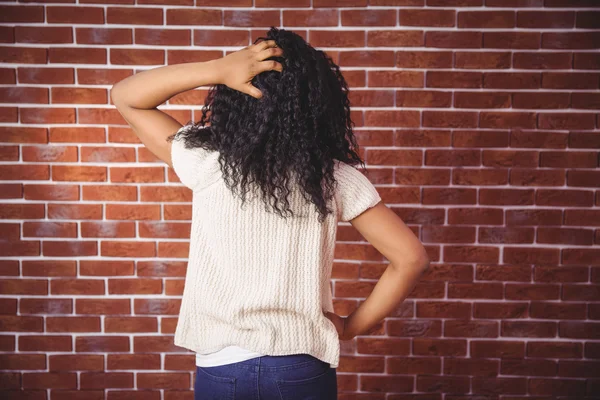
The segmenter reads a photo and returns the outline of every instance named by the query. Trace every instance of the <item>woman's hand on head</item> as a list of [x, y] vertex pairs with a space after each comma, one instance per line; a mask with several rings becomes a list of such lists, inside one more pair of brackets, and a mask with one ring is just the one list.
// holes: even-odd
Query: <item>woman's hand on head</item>
[[276, 61], [266, 59], [272, 57], [281, 57], [283, 54], [283, 50], [277, 46], [274, 40], [267, 40], [251, 45], [232, 53], [218, 60], [218, 67], [221, 71], [221, 83], [235, 90], [242, 92], [259, 99], [262, 97], [261, 91], [251, 84], [251, 80], [257, 75], [262, 72], [272, 70], [281, 72], [283, 68], [282, 64]]

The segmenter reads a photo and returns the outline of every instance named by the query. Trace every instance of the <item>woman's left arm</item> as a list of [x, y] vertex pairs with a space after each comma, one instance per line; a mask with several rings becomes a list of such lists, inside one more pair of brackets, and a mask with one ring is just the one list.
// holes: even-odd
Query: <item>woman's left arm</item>
[[221, 76], [220, 59], [215, 59], [210, 61], [185, 63], [164, 66], [141, 72], [127, 78], [113, 85], [110, 92], [112, 102], [140, 140], [152, 153], [172, 167], [170, 143], [165, 139], [181, 128], [182, 124], [156, 107], [164, 103], [176, 94], [202, 86], [206, 86], [221, 83]]

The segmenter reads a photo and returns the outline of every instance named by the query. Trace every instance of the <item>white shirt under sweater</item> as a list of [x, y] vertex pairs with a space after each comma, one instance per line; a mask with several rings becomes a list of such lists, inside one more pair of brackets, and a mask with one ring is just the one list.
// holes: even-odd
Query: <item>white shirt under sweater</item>
[[296, 187], [289, 195], [290, 206], [296, 215], [285, 219], [267, 209], [259, 194], [259, 189], [247, 194], [247, 201], [243, 207], [240, 199], [232, 194], [224, 182], [217, 159], [219, 153], [200, 148], [186, 149], [180, 135], [172, 143], [172, 167], [182, 183], [193, 191], [190, 246], [182, 300], [174, 338], [175, 345], [196, 352], [196, 364], [202, 366], [222, 365], [264, 355], [310, 354], [335, 368], [339, 365], [340, 345], [336, 328], [322, 311], [334, 312], [330, 282], [338, 221], [349, 221], [382, 200], [377, 190], [359, 170], [342, 162], [336, 163], [335, 176], [338, 183], [334, 202], [329, 206], [335, 211], [319, 224], [314, 205], [305, 201]]

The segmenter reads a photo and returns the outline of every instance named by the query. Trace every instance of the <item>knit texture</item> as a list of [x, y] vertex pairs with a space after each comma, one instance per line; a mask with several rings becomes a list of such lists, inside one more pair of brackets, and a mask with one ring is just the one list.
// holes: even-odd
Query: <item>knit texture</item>
[[368, 179], [354, 167], [341, 162], [336, 162], [335, 175], [338, 185], [331, 208], [336, 211], [319, 224], [314, 206], [303, 199], [299, 189], [294, 189], [290, 195], [290, 206], [296, 215], [285, 219], [268, 209], [260, 197], [259, 187], [249, 194], [245, 204], [226, 187], [217, 160], [219, 153], [198, 148], [186, 149], [179, 134], [172, 143], [172, 161], [174, 170], [182, 183], [193, 191], [190, 247], [182, 301], [174, 338], [174, 344], [201, 354], [212, 353], [232, 344], [267, 355], [310, 354], [335, 368], [339, 365], [340, 347], [339, 338], [334, 324], [324, 315], [323, 311], [334, 312], [330, 282], [337, 225], [338, 221], [349, 221], [381, 201], [378, 192]]

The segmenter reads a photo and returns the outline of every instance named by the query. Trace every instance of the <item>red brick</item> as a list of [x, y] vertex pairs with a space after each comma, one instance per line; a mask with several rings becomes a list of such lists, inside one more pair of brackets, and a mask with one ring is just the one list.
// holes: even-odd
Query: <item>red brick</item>
[[[90, 68], [77, 68], [77, 79], [79, 83], [84, 84], [100, 85], [102, 84], [106, 85], [110, 84], [114, 84], [121, 80], [126, 78], [131, 75], [131, 70], [127, 69], [112, 69]], [[102, 138], [99, 142], [104, 142], [104, 135]]]
[[340, 7], [338, 6], [347, 7], [363, 7], [367, 5], [367, 0], [313, 0], [313, 7]]
[[172, 336], [167, 336], [164, 335], [160, 336], [134, 336], [134, 352], [187, 352], [187, 350], [178, 346], [174, 345]]
[[72, 24], [76, 23], [85, 24], [105, 24], [104, 15], [104, 9], [101, 7], [73, 6], [46, 6], [46, 12], [47, 18], [46, 22], [51, 23], [61, 23]]
[[108, 336], [79, 336], [75, 338], [75, 351], [80, 352], [127, 352], [130, 350], [129, 337], [125, 336], [117, 336], [112, 335]]
[[444, 321], [444, 336], [451, 337], [455, 336], [462, 337], [469, 337], [471, 338], [484, 337], [488, 338], [493, 337], [498, 337], [500, 329], [499, 328], [500, 324], [496, 321], [469, 321], [454, 319]]
[[505, 286], [505, 291], [504, 296], [506, 299], [517, 300], [554, 300], [559, 298], [560, 287], [558, 285], [548, 284], [540, 284], [538, 283], [534, 284], [518, 283], [520, 284], [507, 283]]
[[455, 92], [454, 97], [454, 107], [459, 108], [509, 108], [511, 104], [510, 98], [510, 94], [504, 93], [461, 92]]
[[525, 343], [517, 341], [488, 340], [482, 339], [484, 340], [471, 340], [471, 356], [477, 358], [522, 358], [525, 353]]
[[104, 355], [74, 355], [62, 354], [60, 355], [49, 355], [49, 371], [102, 371], [104, 368]]
[[100, 260], [96, 261], [88, 260], [81, 260], [79, 263], [79, 272], [81, 275], [100, 276], [114, 276], [133, 275], [133, 261], [108, 261]]
[[189, 46], [191, 42], [189, 32], [190, 31], [181, 29], [177, 30], [147, 29], [141, 28], [137, 28], [135, 31], [135, 35], [134, 39], [136, 44], [151, 44], [167, 46]]
[[413, 346], [413, 351], [415, 355], [427, 355], [452, 356], [466, 356], [467, 344], [466, 339], [448, 339], [446, 338], [442, 339], [419, 337], [412, 338]]
[[74, 372], [32, 372], [30, 373], [24, 373], [22, 377], [22, 384], [25, 389], [77, 389], [77, 374]]
[[600, 109], [600, 93], [571, 93], [571, 108], [590, 109]]
[[107, 50], [102, 48], [69, 47], [65, 48], [53, 47], [48, 50], [48, 62], [53, 63], [62, 63], [85, 64], [105, 64], [107, 61]]
[[91, 142], [100, 143], [105, 141], [104, 138], [105, 134], [103, 130], [92, 128], [81, 129], [75, 128], [50, 128], [50, 142], [72, 142], [76, 141], [81, 142]]
[[110, 56], [110, 64], [127, 65], [159, 65], [165, 62], [164, 50], [144, 49], [131, 49], [118, 48], [114, 49], [111, 49]]
[[465, 72], [443, 71], [430, 71], [427, 75], [427, 79], [426, 86], [429, 87], [452, 88], [480, 88], [482, 85], [482, 72]]
[[533, 341], [527, 343], [527, 357], [552, 358], [581, 358], [583, 353], [583, 347], [582, 343], [572, 342], [553, 342]]
[[353, 51], [344, 51], [339, 53], [339, 66], [349, 66], [390, 67], [394, 66], [395, 59], [395, 55], [393, 51], [383, 50], [357, 50]]
[[38, 336], [34, 335], [24, 335], [19, 338], [19, 351], [30, 351], [53, 352], [72, 352], [72, 337], [64, 335]]
[[456, 52], [455, 57], [455, 67], [465, 69], [506, 69], [511, 67], [511, 53], [505, 52]]
[[400, 51], [396, 53], [396, 67], [411, 68], [426, 68], [430, 69], [441, 68], [448, 68], [452, 67], [452, 52], [446, 51], [437, 51], [433, 52], [429, 51]]
[[[23, 164], [17, 165], [3, 165], [0, 169], [0, 179], [7, 180], [49, 180], [49, 169], [47, 165]], [[31, 210], [34, 210], [38, 207], [30, 207]], [[12, 206], [6, 205], [4, 206], [8, 208]], [[14, 207], [19, 207], [19, 205], [15, 205]]]
[[160, 369], [161, 365], [160, 354], [113, 354], [107, 356], [107, 370], [118, 369], [118, 370], [137, 369]]
[[31, 103], [48, 104], [49, 100], [48, 89], [44, 88], [26, 87], [4, 87], [0, 89], [0, 94], [3, 102], [18, 103]]
[[156, 8], [140, 8], [118, 7], [107, 7], [106, 23], [111, 24], [132, 24], [155, 25], [161, 25], [163, 22], [163, 13], [162, 9]]
[[38, 64], [47, 62], [47, 49], [42, 48], [7, 46], [4, 47], [0, 46], [0, 60], [3, 62], [14, 62], [32, 64]]
[[544, 5], [544, 0], [486, 0], [486, 6], [491, 7], [528, 7], [526, 8], [535, 7], [540, 7]]
[[99, 279], [52, 279], [50, 282], [50, 290], [51, 294], [75, 294], [98, 295], [103, 295], [105, 292], [104, 285], [104, 281]]
[[450, 107], [452, 102], [452, 93], [447, 91], [431, 91], [423, 90], [417, 91], [404, 90], [396, 92], [396, 107], [426, 107], [431, 108]]
[[545, 92], [515, 92], [512, 96], [513, 101], [512, 108], [533, 109], [561, 109], [568, 108], [570, 103], [570, 98], [569, 93]]
[[[280, 10], [254, 10], [250, 11], [244, 10], [223, 10], [223, 22], [226, 26], [249, 27], [261, 27], [274, 25], [279, 27], [280, 23]], [[180, 10], [186, 12], [188, 10]], [[219, 11], [218, 9], [213, 11]]]
[[538, 127], [542, 129], [594, 129], [595, 125], [595, 117], [593, 114], [571, 113], [543, 113], [539, 115]]
[[341, 22], [342, 26], [395, 26], [397, 21], [397, 9], [373, 9], [371, 10], [341, 10]]
[[[174, 201], [181, 202], [191, 202], [192, 196], [192, 192], [187, 189], [189, 188], [182, 186], [178, 187], [166, 186], [149, 186], [140, 188], [140, 200], [143, 202], [170, 202]], [[124, 185], [117, 188], [125, 193], [121, 194], [127, 198], [124, 200], [134, 200], [137, 195], [137, 191], [130, 191], [131, 187]], [[99, 192], [97, 196], [101, 195]], [[170, 171], [171, 174], [172, 169]]]
[[135, 314], [138, 315], [154, 314], [161, 315], [178, 315], [181, 304], [181, 300], [161, 299], [136, 299], [134, 305]]
[[576, 17], [576, 28], [594, 29], [598, 29], [598, 21], [600, 18], [600, 12], [596, 11], [584, 11], [578, 11]]
[[526, 52], [518, 52], [513, 54], [513, 67], [520, 69], [571, 69], [573, 57], [572, 53], [567, 53], [553, 52], [549, 53], [539, 52], [532, 53]]
[[90, 221], [86, 222], [81, 222], [81, 237], [108, 237], [112, 238], [116, 237], [125, 238], [130, 238], [135, 237], [135, 229], [134, 222], [113, 222], [109, 221], [105, 222], [99, 221], [95, 222]]
[[102, 209], [101, 205], [89, 204], [58, 203], [60, 204], [50, 204], [48, 208], [48, 217], [52, 219], [102, 219]]
[[574, 62], [573, 69], [600, 69], [600, 54], [595, 53], [591, 53], [574, 53]]
[[535, 49], [540, 48], [540, 33], [536, 32], [513, 32], [508, 31], [504, 32], [487, 32], [483, 33], [483, 48], [495, 48], [518, 49]]
[[[167, 25], [195, 25], [199, 26], [206, 25], [222, 25], [223, 21], [223, 13], [221, 10], [211, 9], [201, 9], [179, 8], [174, 8], [166, 10], [166, 21]], [[232, 14], [227, 14], [230, 19]], [[260, 12], [264, 14], [264, 11]]]
[[0, 7], [0, 13], [2, 16], [2, 22], [17, 23], [44, 22], [44, 6], [15, 5], [4, 5]]
[[486, 112], [480, 112], [480, 121], [479, 126], [483, 128], [510, 128], [519, 127], [532, 129], [536, 127], [536, 113], [518, 112]]
[[[63, 200], [67, 201], [72, 200], [79, 200], [79, 185], [63, 185], [59, 184], [47, 185], [38, 185], [32, 184], [30, 185], [25, 185], [23, 189], [24, 198], [32, 200], [51, 200], [58, 201]], [[38, 229], [43, 232], [44, 223], [32, 223], [25, 223], [28, 228], [27, 231], [31, 233]], [[54, 223], [54, 227], [58, 228], [62, 226], [64, 229], [63, 233], [66, 233], [69, 224]], [[38, 235], [28, 233], [26, 236], [36, 236]], [[45, 231], [49, 233], [51, 232], [50, 228]], [[60, 229], [56, 230], [60, 233]]]
[[512, 11], [464, 11], [458, 13], [458, 28], [513, 28], [515, 25], [515, 13]]
[[46, 369], [46, 358], [44, 354], [0, 354], [0, 363], [3, 367], [3, 369], [12, 370], [35, 370]]
[[600, 82], [600, 74], [584, 73], [566, 73], [546, 72], [542, 74], [542, 88], [561, 89], [596, 89]]
[[107, 96], [106, 91], [102, 89], [82, 88], [51, 88], [52, 103], [64, 103], [107, 104]]
[[542, 48], [553, 49], [593, 49], [598, 48], [598, 43], [600, 39], [600, 32], [590, 31], [592, 32], [542, 32]]
[[100, 332], [100, 317], [46, 317], [46, 330], [49, 332]]
[[187, 373], [142, 373], [144, 372], [136, 374], [137, 382], [137, 387], [140, 389], [188, 389], [190, 386], [190, 375]]
[[517, 27], [533, 29], [566, 29], [574, 27], [575, 17], [575, 12], [571, 11], [549, 12], [541, 12], [537, 10], [535, 11], [519, 11], [517, 14]]
[[73, 238], [77, 237], [77, 224], [69, 222], [23, 222], [23, 236], [36, 237], [68, 237]]
[[75, 28], [76, 32], [77, 43], [86, 44], [102, 44], [106, 45], [115, 44], [133, 44], [133, 29], [117, 28], [90, 28], [80, 27]]
[[428, 31], [425, 35], [425, 46], [429, 47], [444, 48], [479, 48], [483, 47], [483, 35], [481, 32], [471, 31], [462, 31], [458, 32], [450, 31], [445, 31], [441, 32], [437, 31]]
[[394, 110], [396, 111], [365, 111], [365, 123], [372, 126], [383, 126], [406, 127], [418, 127], [420, 120], [420, 112], [417, 111]]
[[[420, 47], [424, 45], [424, 35], [423, 31], [415, 30], [400, 31], [394, 30], [370, 30], [366, 32], [367, 34], [367, 45], [371, 47], [385, 46], [406, 47]], [[332, 35], [330, 31], [326, 32], [330, 36]], [[312, 38], [312, 31], [311, 36]]]
[[556, 395], [567, 396], [582, 397], [585, 393], [585, 380], [565, 379], [558, 379], [554, 377], [552, 378], [532, 378], [529, 382], [529, 393], [536, 395], [549, 395], [558, 396]]
[[449, 111], [423, 111], [423, 126], [430, 127], [441, 127], [460, 128], [477, 127], [477, 113], [473, 112]]
[[447, 27], [451, 27], [455, 25], [455, 10], [435, 10], [437, 9], [429, 10], [407, 9], [401, 9], [399, 17], [399, 24], [406, 26], [424, 26]]
[[332, 33], [332, 31], [320, 31], [314, 30], [310, 32], [311, 43], [313, 46], [326, 47], [365, 47], [365, 31], [345, 31]]
[[47, 314], [51, 313], [56, 314], [71, 314], [73, 310], [72, 304], [73, 300], [69, 299], [49, 298], [21, 298], [19, 305], [21, 314]]
[[458, 7], [463, 6], [467, 7], [474, 6], [483, 6], [483, 0], [426, 0], [426, 5], [429, 6], [451, 7], [458, 6]]
[[508, 337], [538, 337], [555, 338], [557, 331], [557, 326], [556, 322], [536, 321], [502, 321], [501, 330], [501, 335]]
[[[311, 27], [334, 26], [338, 26], [339, 10], [337, 9], [313, 9], [309, 10], [283, 10], [282, 14], [283, 18], [283, 26], [307, 26]], [[247, 43], [247, 41], [239, 44], [243, 45]], [[206, 30], [208, 35], [210, 31]], [[231, 35], [233, 34], [229, 33], [227, 34]]]
[[15, 26], [15, 42], [20, 43], [44, 43], [48, 44], [65, 43], [73, 43], [72, 29], [69, 27], [59, 27], [39, 26], [37, 27]]
[[43, 254], [47, 256], [65, 257], [74, 256], [93, 256], [98, 255], [97, 243], [90, 241], [45, 241], [42, 248]]
[[80, 376], [80, 388], [89, 391], [90, 389], [121, 388], [133, 388], [134, 382], [134, 377], [133, 373], [117, 372], [110, 372], [106, 373], [102, 372], [83, 372]]
[[424, 76], [422, 72], [418, 71], [368, 71], [369, 86], [374, 87], [380, 86], [383, 87], [416, 87], [420, 88], [424, 86]]
[[153, 317], [106, 317], [104, 322], [105, 326], [105, 332], [128, 332], [132, 333], [147, 332], [157, 332], [158, 326], [157, 319]]
[[136, 182], [143, 183], [160, 182], [164, 182], [164, 172], [163, 168], [151, 167], [110, 167], [111, 181], [114, 182], [129, 183]]

